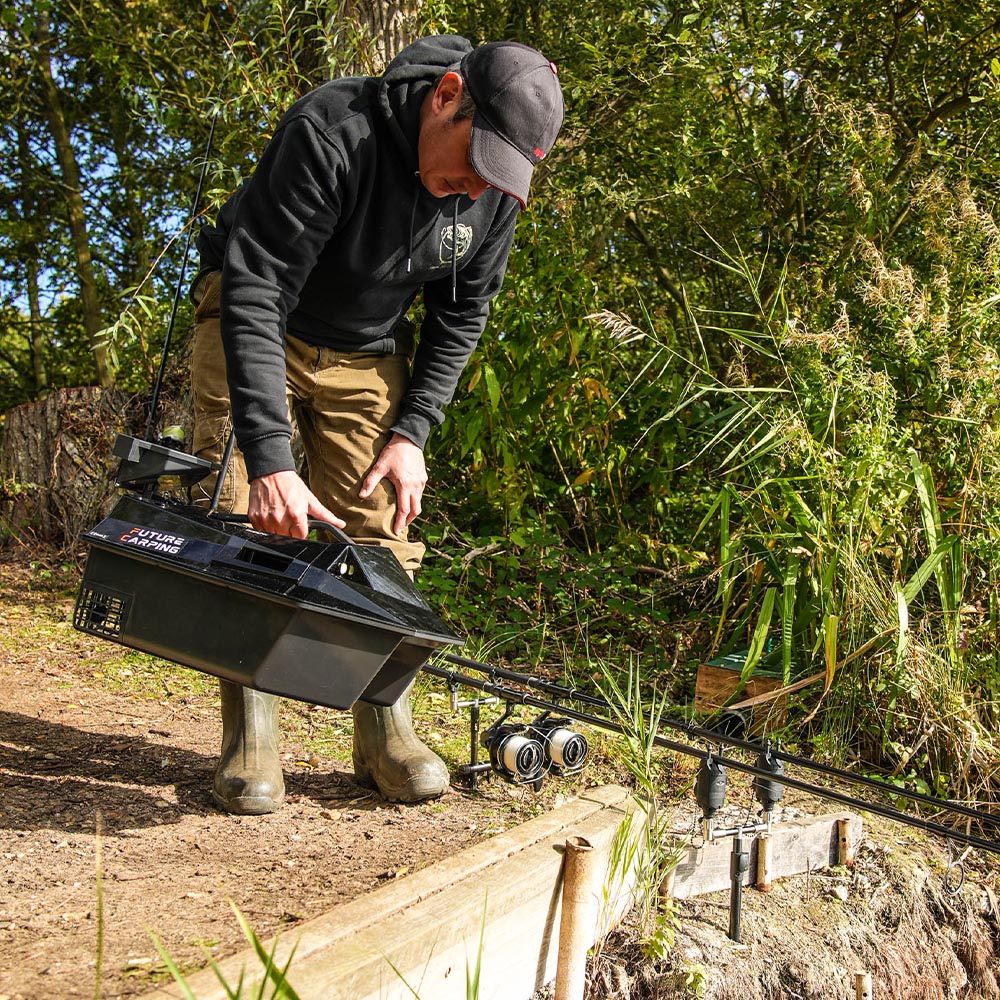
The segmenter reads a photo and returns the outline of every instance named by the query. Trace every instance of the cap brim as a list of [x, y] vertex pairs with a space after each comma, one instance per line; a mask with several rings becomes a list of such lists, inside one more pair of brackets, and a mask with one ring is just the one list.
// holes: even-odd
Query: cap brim
[[470, 160], [477, 174], [492, 186], [518, 199], [524, 207], [527, 203], [534, 164], [492, 127], [482, 114], [475, 113], [470, 138]]

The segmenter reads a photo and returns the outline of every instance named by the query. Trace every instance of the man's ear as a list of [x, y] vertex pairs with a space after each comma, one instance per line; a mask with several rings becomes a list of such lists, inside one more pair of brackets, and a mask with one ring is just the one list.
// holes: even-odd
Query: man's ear
[[449, 71], [440, 80], [435, 91], [433, 99], [433, 110], [438, 114], [455, 109], [461, 99], [464, 87], [464, 82], [460, 74], [454, 71]]

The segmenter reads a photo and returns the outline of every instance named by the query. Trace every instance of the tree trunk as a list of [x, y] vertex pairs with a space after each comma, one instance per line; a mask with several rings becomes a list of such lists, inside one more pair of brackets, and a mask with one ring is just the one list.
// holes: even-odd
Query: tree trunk
[[302, 32], [298, 67], [303, 76], [315, 86], [321, 80], [354, 75], [381, 75], [390, 61], [404, 47], [416, 38], [420, 25], [419, 16], [423, 0], [343, 0], [332, 6], [330, 13], [321, 17], [322, 31]]
[[[44, 350], [46, 340], [41, 312], [38, 281], [40, 252], [33, 238], [29, 238], [25, 246], [27, 295], [29, 310], [29, 346], [35, 395], [41, 395], [48, 387], [48, 377], [44, 362]], [[31, 184], [31, 158], [27, 135], [20, 121], [16, 123], [21, 192], [20, 197], [22, 217], [26, 219], [36, 218], [38, 210]]]
[[357, 71], [373, 75], [381, 75], [388, 63], [408, 44], [414, 40], [419, 24], [420, 0], [346, 0], [343, 15], [357, 24], [360, 34], [368, 43], [360, 48], [363, 64]]
[[43, 318], [41, 314], [38, 280], [37, 256], [30, 259], [27, 264], [27, 288], [30, 322], [30, 354], [36, 395], [42, 395], [48, 387], [48, 379], [44, 356], [46, 341]]
[[142, 402], [120, 391], [89, 386], [56, 390], [40, 401], [21, 405], [6, 413], [3, 445], [0, 454], [0, 538], [7, 536], [21, 541], [40, 540], [59, 543], [68, 549], [77, 546], [80, 533], [92, 527], [109, 509], [114, 495], [113, 480], [117, 465], [110, 452], [116, 433], [142, 424]]
[[44, 92], [47, 117], [54, 142], [65, 191], [69, 225], [76, 259], [84, 326], [95, 361], [98, 383], [107, 388], [113, 384], [113, 372], [107, 348], [100, 335], [103, 327], [81, 189], [80, 174], [65, 117], [60, 92], [52, 73], [48, 14], [40, 13], [36, 35], [38, 50], [38, 67]]
[[108, 131], [119, 170], [119, 182], [125, 213], [122, 222], [127, 229], [125, 271], [118, 275], [118, 285], [127, 288], [138, 288], [150, 277], [153, 267], [150, 252], [150, 243], [146, 233], [146, 221], [136, 184], [137, 174], [131, 125], [128, 106], [123, 99], [112, 103], [108, 113]]

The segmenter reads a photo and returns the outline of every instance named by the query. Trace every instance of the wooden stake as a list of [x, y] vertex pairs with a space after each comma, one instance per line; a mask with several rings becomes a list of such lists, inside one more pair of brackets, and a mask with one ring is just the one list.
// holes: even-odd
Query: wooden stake
[[837, 821], [838, 837], [838, 865], [849, 868], [853, 868], [854, 862], [854, 845], [851, 838], [850, 831], [850, 818], [844, 818]]
[[756, 886], [759, 891], [768, 892], [772, 889], [773, 851], [773, 837], [769, 834], [762, 834], [757, 841], [757, 869]]
[[856, 1000], [873, 1000], [872, 991], [872, 978], [870, 973], [862, 972], [856, 972]]
[[556, 1000], [583, 1000], [586, 983], [586, 963], [588, 950], [593, 942], [598, 915], [599, 903], [593, 876], [595, 855], [591, 845], [584, 837], [570, 837], [565, 842], [564, 873], [557, 967], [554, 996]]

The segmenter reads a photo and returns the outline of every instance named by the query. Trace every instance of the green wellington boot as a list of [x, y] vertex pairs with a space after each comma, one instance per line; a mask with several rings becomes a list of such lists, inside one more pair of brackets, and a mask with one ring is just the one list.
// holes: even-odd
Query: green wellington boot
[[393, 706], [384, 707], [358, 701], [352, 708], [354, 720], [353, 761], [357, 782], [377, 789], [390, 801], [415, 802], [440, 796], [448, 789], [450, 782], [449, 772], [444, 762], [417, 738], [413, 730], [410, 697], [412, 683]]
[[213, 783], [213, 799], [226, 813], [256, 815], [275, 812], [284, 800], [284, 780], [278, 756], [278, 697], [251, 689], [234, 682], [219, 680], [223, 728], [222, 748]]

